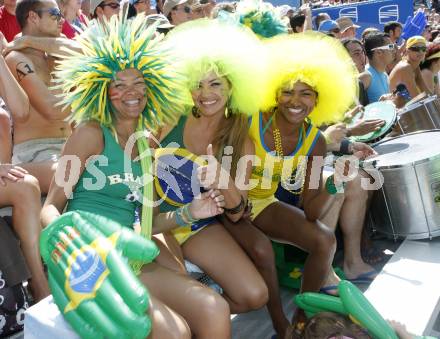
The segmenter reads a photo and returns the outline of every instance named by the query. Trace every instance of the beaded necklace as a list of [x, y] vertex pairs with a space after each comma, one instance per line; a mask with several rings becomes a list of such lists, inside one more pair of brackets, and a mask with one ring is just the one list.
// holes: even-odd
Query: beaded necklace
[[[281, 174], [281, 183], [283, 188], [296, 195], [301, 195], [304, 189], [305, 177], [306, 172], [307, 168], [307, 161], [302, 161], [297, 164], [296, 174], [293, 178], [293, 174], [287, 179], [283, 179]], [[275, 147], [276, 155], [280, 157], [284, 158], [282, 143], [282, 139], [280, 131], [278, 127], [277, 127], [275, 114], [274, 112], [273, 116], [273, 135]], [[286, 188], [293, 184], [292, 183], [293, 179], [295, 184], [299, 178], [301, 187], [299, 191], [295, 190], [290, 190]], [[303, 139], [303, 146], [305, 141], [305, 135], [303, 126], [301, 126], [300, 133], [300, 138], [299, 140]]]

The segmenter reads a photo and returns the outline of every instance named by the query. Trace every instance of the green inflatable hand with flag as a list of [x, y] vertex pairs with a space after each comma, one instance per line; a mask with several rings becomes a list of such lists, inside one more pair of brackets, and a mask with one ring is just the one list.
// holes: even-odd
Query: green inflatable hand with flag
[[128, 259], [138, 262], [149, 263], [158, 255], [159, 250], [153, 242], [136, 234], [130, 229], [122, 227], [117, 223], [106, 218], [89, 213], [76, 211], [65, 213], [43, 230], [40, 240], [41, 255], [48, 268], [49, 284], [55, 302], [67, 321], [82, 338], [146, 338], [151, 330], [151, 322], [146, 312], [149, 306], [149, 293], [129, 267]]

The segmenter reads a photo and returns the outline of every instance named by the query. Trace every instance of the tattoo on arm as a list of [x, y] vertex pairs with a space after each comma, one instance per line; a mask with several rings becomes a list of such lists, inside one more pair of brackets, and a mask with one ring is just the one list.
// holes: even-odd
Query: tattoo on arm
[[16, 69], [17, 77], [19, 82], [26, 76], [29, 74], [35, 73], [34, 71], [30, 66], [30, 65], [24, 62], [21, 62], [16, 65]]

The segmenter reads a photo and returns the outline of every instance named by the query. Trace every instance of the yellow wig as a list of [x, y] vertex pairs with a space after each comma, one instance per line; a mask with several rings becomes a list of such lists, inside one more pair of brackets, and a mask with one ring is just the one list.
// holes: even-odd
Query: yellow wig
[[357, 70], [349, 55], [337, 39], [315, 32], [290, 35], [282, 35], [266, 41], [265, 45], [269, 54], [269, 59], [265, 98], [262, 109], [266, 111], [271, 109], [277, 105], [277, 95], [282, 88], [292, 88], [296, 82], [301, 81], [312, 87], [318, 94], [317, 104], [309, 116], [315, 126], [342, 120], [346, 111], [356, 100], [358, 92]]
[[264, 51], [259, 40], [252, 31], [245, 27], [215, 20], [200, 19], [177, 26], [167, 37], [166, 42], [177, 56], [181, 58], [181, 68], [187, 79], [186, 84], [189, 96], [191, 90], [197, 88], [199, 82], [212, 72], [221, 77], [226, 77], [231, 86], [231, 90], [229, 107], [232, 111], [247, 114], [252, 114], [258, 111], [261, 106], [264, 80], [263, 75]]

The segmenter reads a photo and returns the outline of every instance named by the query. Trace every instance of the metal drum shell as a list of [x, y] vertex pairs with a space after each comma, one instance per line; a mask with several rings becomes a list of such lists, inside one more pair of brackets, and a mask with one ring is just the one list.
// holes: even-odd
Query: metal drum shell
[[402, 110], [398, 113], [398, 129], [402, 134], [406, 134], [419, 131], [427, 130], [440, 129], [440, 113], [438, 109], [440, 108], [440, 103], [438, 98], [434, 97], [430, 97], [420, 102], [415, 104], [414, 104], [406, 109]]
[[[425, 239], [440, 236], [440, 203], [435, 201], [436, 195], [440, 193], [440, 149], [438, 155], [404, 165], [386, 166], [378, 167], [384, 178], [384, 183], [381, 189], [374, 192], [370, 210], [370, 217], [374, 227], [378, 232], [394, 238], [405, 237], [409, 239]], [[435, 132], [440, 133], [440, 129], [434, 131], [411, 133], [411, 135]], [[374, 146], [381, 144], [404, 136], [394, 138], [380, 142]]]

